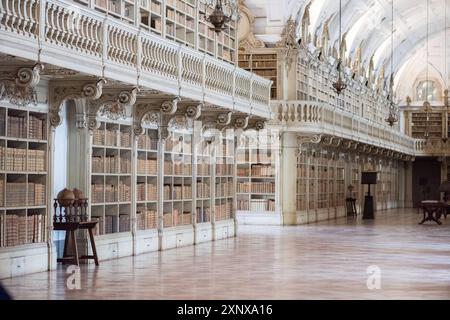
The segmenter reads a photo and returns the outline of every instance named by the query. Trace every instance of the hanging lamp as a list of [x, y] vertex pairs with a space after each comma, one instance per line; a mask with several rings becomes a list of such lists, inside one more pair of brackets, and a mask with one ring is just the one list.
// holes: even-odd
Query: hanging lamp
[[231, 21], [234, 15], [238, 13], [238, 0], [208, 0], [207, 4], [214, 7], [214, 9], [211, 14], [207, 16], [206, 20], [214, 26], [209, 28], [218, 34], [222, 32], [225, 28], [225, 24]]
[[333, 88], [339, 96], [341, 94], [343, 90], [345, 90], [347, 86], [344, 81], [342, 75], [342, 0], [340, 0], [339, 3], [340, 8], [339, 11], [339, 55], [337, 67], [338, 73], [338, 77], [337, 81], [332, 84]]
[[385, 120], [392, 128], [399, 120], [398, 111], [396, 105], [394, 101], [394, 70], [393, 66], [394, 66], [393, 62], [394, 48], [394, 39], [393, 41], [394, 33], [394, 0], [392, 0], [391, 11], [391, 72], [390, 83], [389, 98], [388, 96], [389, 102], [389, 115]]

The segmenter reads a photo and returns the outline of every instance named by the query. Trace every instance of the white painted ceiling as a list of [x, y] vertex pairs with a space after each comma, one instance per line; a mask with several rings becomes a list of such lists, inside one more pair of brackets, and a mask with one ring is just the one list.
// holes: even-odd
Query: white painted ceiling
[[[363, 65], [367, 66], [372, 56], [374, 57], [375, 69], [380, 70], [384, 65], [386, 78], [390, 76], [391, 30], [392, 15], [391, 10], [392, 0], [342, 0], [342, 34], [347, 33], [347, 55], [352, 56], [361, 44]], [[394, 59], [395, 85], [398, 97], [404, 100], [413, 86], [418, 77], [426, 75], [427, 63], [427, 0], [394, 0]], [[290, 17], [298, 22], [298, 37], [301, 33], [301, 20], [306, 6], [311, 2], [310, 11], [310, 27], [309, 32], [313, 39], [315, 34], [320, 35], [325, 21], [329, 19], [330, 45], [337, 45], [339, 34], [339, 0], [244, 0], [256, 18], [254, 32], [258, 38], [268, 43], [275, 43], [279, 38], [285, 23]], [[429, 72], [430, 76], [441, 82], [442, 87], [450, 85], [450, 39], [445, 39], [450, 37], [450, 0], [428, 0], [429, 12], [428, 34]], [[447, 44], [447, 54], [444, 54], [445, 44]], [[447, 33], [445, 33], [445, 24], [447, 24]]]

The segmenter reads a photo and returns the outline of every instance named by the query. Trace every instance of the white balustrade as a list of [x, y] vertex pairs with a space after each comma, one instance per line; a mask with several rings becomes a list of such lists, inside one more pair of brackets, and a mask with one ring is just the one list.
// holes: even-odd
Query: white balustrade
[[5, 30], [36, 39], [38, 28], [38, 16], [39, 12], [37, 9], [39, 4], [39, 0], [0, 0], [0, 30]]
[[[82, 66], [82, 62], [76, 63], [72, 62], [72, 66], [84, 67], [81, 71], [88, 73], [93, 69], [92, 74], [99, 75], [102, 65], [115, 71], [108, 72], [108, 76], [118, 80], [127, 81], [138, 76], [138, 72], [146, 85], [158, 90], [169, 87], [172, 93], [176, 90], [189, 91], [189, 87], [203, 88], [204, 94], [199, 90], [194, 92], [199, 96], [189, 96], [202, 101], [205, 96], [210, 100], [206, 102], [231, 109], [248, 110], [256, 110], [255, 114], [266, 117], [270, 116], [270, 95], [271, 81], [172, 41], [139, 29], [131, 25], [103, 15], [91, 9], [63, 0], [0, 0], [0, 35], [4, 35], [12, 39], [31, 39], [30, 48], [35, 48], [39, 37], [42, 59], [59, 65], [50, 57], [71, 55], [81, 61], [84, 56], [91, 67]], [[18, 56], [29, 57], [30, 53], [25, 50], [21, 56], [19, 51]], [[160, 80], [160, 86], [151, 87], [155, 80]], [[125, 80], [115, 78], [120, 78], [121, 72]], [[61, 58], [60, 63], [65, 63]]]
[[300, 132], [304, 133], [313, 132], [334, 135], [337, 129], [342, 137], [391, 149], [408, 154], [412, 155], [417, 148], [417, 142], [412, 138], [403, 134], [395, 129], [371, 120], [365, 119], [350, 112], [335, 108], [325, 103], [320, 102], [300, 101], [272, 101], [272, 112], [275, 114], [273, 124], [278, 125], [289, 126], [291, 130], [295, 127]]

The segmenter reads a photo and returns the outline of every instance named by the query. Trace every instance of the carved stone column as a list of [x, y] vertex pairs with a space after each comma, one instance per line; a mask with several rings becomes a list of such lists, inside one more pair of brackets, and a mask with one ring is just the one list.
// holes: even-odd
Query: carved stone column
[[299, 145], [298, 146], [297, 135], [295, 132], [283, 132], [281, 135], [281, 160], [280, 158], [281, 166], [281, 184], [280, 191], [282, 195], [281, 200], [281, 206], [284, 225], [293, 225], [297, 224], [297, 208], [296, 203], [297, 181], [297, 157]]

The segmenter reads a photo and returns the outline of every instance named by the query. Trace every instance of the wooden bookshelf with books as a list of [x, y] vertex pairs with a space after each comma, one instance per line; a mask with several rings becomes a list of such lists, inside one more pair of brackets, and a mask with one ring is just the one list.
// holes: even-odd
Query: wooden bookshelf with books
[[158, 132], [156, 128], [145, 128], [145, 133], [137, 138], [137, 154], [136, 177], [136, 230], [149, 230], [157, 228], [158, 196]]
[[47, 134], [48, 122], [46, 113], [14, 108], [0, 107], [0, 247], [11, 247], [35, 243], [42, 243], [47, 241], [47, 156]]
[[132, 139], [131, 126], [107, 121], [102, 121], [98, 129], [93, 130], [92, 147], [90, 200], [91, 215], [92, 219], [99, 221], [98, 235], [110, 234], [127, 232], [131, 232], [131, 209], [132, 201], [131, 197], [132, 189], [131, 183], [132, 179]]
[[255, 52], [247, 52], [243, 51], [239, 52], [238, 64], [240, 68], [247, 70], [267, 79], [273, 81], [271, 92], [271, 98], [276, 100], [278, 96], [277, 90], [278, 90], [277, 80], [278, 78], [278, 59], [277, 52], [269, 49], [255, 49]]
[[264, 145], [254, 141], [254, 137], [241, 139], [241, 145], [236, 149], [237, 173], [236, 191], [237, 205], [237, 210], [258, 213], [275, 213], [276, 209], [275, 203], [276, 185], [276, 164], [275, 153], [273, 147], [270, 143]]
[[412, 112], [411, 134], [413, 138], [422, 139], [430, 138], [433, 139], [441, 139], [443, 136], [443, 112], [425, 112], [419, 111], [417, 112]]
[[192, 133], [183, 131], [174, 131], [169, 139], [165, 142], [164, 161], [163, 193], [164, 197], [163, 206], [163, 228], [169, 228], [173, 227], [193, 224], [193, 199], [192, 188], [193, 180], [192, 169], [193, 165], [192, 144]]
[[299, 214], [298, 221], [300, 224], [326, 220], [331, 219], [336, 217], [338, 211], [342, 216], [345, 202], [345, 162], [339, 158], [339, 155], [331, 150], [322, 149], [316, 150], [312, 150], [305, 148], [300, 151], [297, 157], [297, 213]]
[[212, 159], [213, 153], [213, 146], [211, 141], [204, 136], [202, 136], [200, 142], [197, 147], [197, 159], [196, 164], [197, 168], [196, 173], [196, 203], [195, 207], [196, 217], [196, 223], [204, 223], [211, 222], [212, 219], [211, 214], [211, 203], [212, 199], [211, 187], [213, 164]]
[[92, 8], [96, 11], [130, 24], [149, 32], [197, 50], [224, 61], [233, 64], [237, 64], [237, 22], [233, 20], [226, 23], [222, 32], [218, 35], [210, 28], [214, 27], [205, 19], [213, 12], [214, 8], [206, 3], [204, 0], [74, 0], [78, 4]]
[[220, 142], [217, 146], [216, 152], [215, 167], [215, 221], [220, 221], [234, 218], [233, 208], [234, 194], [235, 193], [234, 186], [234, 174], [235, 162], [234, 158], [235, 150], [234, 152], [235, 143], [233, 134], [227, 133], [222, 137]]

